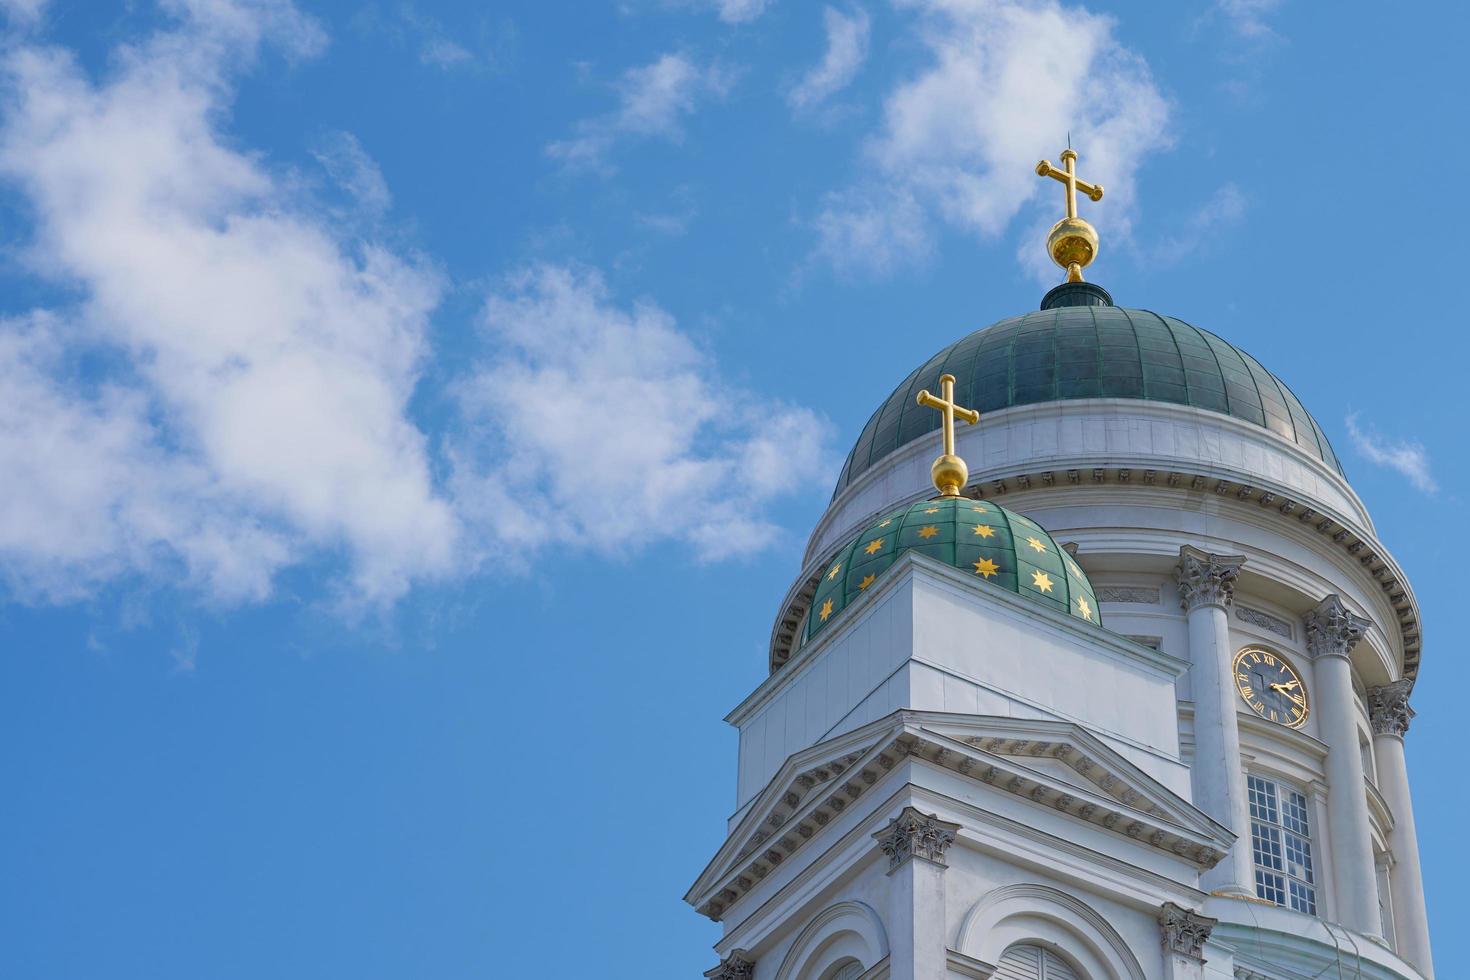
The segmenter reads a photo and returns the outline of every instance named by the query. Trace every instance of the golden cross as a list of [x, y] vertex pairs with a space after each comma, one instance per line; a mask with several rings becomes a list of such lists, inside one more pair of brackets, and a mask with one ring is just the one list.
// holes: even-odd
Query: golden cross
[[943, 439], [943, 455], [936, 460], [930, 471], [936, 487], [944, 497], [957, 497], [968, 478], [968, 471], [964, 462], [955, 453], [954, 425], [956, 417], [970, 424], [977, 424], [980, 418], [980, 412], [957, 405], [954, 399], [955, 376], [945, 373], [940, 379], [941, 397], [935, 397], [926, 389], [918, 393], [916, 401], [919, 406], [933, 408], [941, 412]]
[[1076, 176], [1075, 169], [1077, 154], [1070, 147], [1061, 153], [1064, 169], [1058, 169], [1046, 160], [1040, 161], [1036, 168], [1037, 174], [1044, 177], [1051, 177], [1063, 183], [1066, 188], [1065, 198], [1067, 218], [1077, 218], [1076, 192], [1080, 190], [1096, 203], [1103, 198], [1103, 186], [1087, 183]]

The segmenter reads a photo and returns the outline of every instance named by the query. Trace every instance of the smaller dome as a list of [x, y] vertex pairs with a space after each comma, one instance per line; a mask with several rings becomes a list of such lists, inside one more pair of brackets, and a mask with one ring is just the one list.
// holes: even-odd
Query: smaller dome
[[940, 498], [921, 502], [884, 514], [837, 552], [820, 580], [807, 618], [806, 637], [811, 639], [844, 608], [853, 603], [906, 551], [917, 552], [958, 568], [993, 587], [1001, 588], [1095, 625], [1102, 625], [1094, 590], [1080, 566], [1035, 521], [988, 501]]

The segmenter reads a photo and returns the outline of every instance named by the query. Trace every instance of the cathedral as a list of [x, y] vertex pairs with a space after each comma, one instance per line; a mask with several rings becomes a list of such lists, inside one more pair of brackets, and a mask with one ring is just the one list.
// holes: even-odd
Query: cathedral
[[1420, 980], [1434, 975], [1404, 746], [1422, 643], [1417, 600], [1317, 423], [1282, 380], [1225, 339], [1174, 317], [1120, 305], [1081, 273], [1098, 252], [1098, 233], [1077, 214], [1077, 195], [1099, 201], [1103, 189], [1080, 179], [1071, 149], [1036, 172], [1063, 185], [1066, 210], [1046, 246], [1067, 277], [1032, 312], [999, 321], [944, 348], [901, 381], [859, 433], [771, 631], [768, 677], [726, 716], [739, 733], [736, 802], [725, 841], [685, 896], [694, 909], [723, 927], [710, 980], [1206, 980]]

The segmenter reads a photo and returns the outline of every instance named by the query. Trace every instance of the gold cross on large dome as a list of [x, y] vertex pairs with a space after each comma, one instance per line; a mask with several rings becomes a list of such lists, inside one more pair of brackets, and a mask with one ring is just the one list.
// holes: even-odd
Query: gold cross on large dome
[[1059, 169], [1043, 158], [1037, 165], [1036, 172], [1039, 176], [1056, 179], [1065, 186], [1066, 217], [1054, 225], [1048, 237], [1047, 245], [1048, 253], [1058, 265], [1067, 270], [1067, 281], [1072, 282], [1083, 282], [1081, 270], [1093, 261], [1097, 254], [1099, 242], [1097, 233], [1091, 225], [1077, 215], [1077, 194], [1079, 190], [1095, 202], [1103, 198], [1103, 186], [1082, 181], [1076, 174], [1077, 153], [1069, 147], [1061, 153], [1063, 168]]

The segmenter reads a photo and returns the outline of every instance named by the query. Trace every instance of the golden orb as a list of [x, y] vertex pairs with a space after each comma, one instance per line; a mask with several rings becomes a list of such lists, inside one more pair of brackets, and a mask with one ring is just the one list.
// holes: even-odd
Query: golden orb
[[934, 485], [940, 490], [941, 495], [951, 497], [959, 496], [959, 492], [968, 480], [968, 469], [964, 461], [956, 455], [946, 453], [938, 457], [931, 466], [931, 474]]
[[1050, 231], [1047, 241], [1047, 250], [1055, 262], [1068, 271], [1068, 281], [1082, 281], [1081, 269], [1095, 260], [1099, 247], [1099, 238], [1095, 229], [1085, 219], [1070, 217], [1057, 222]]

